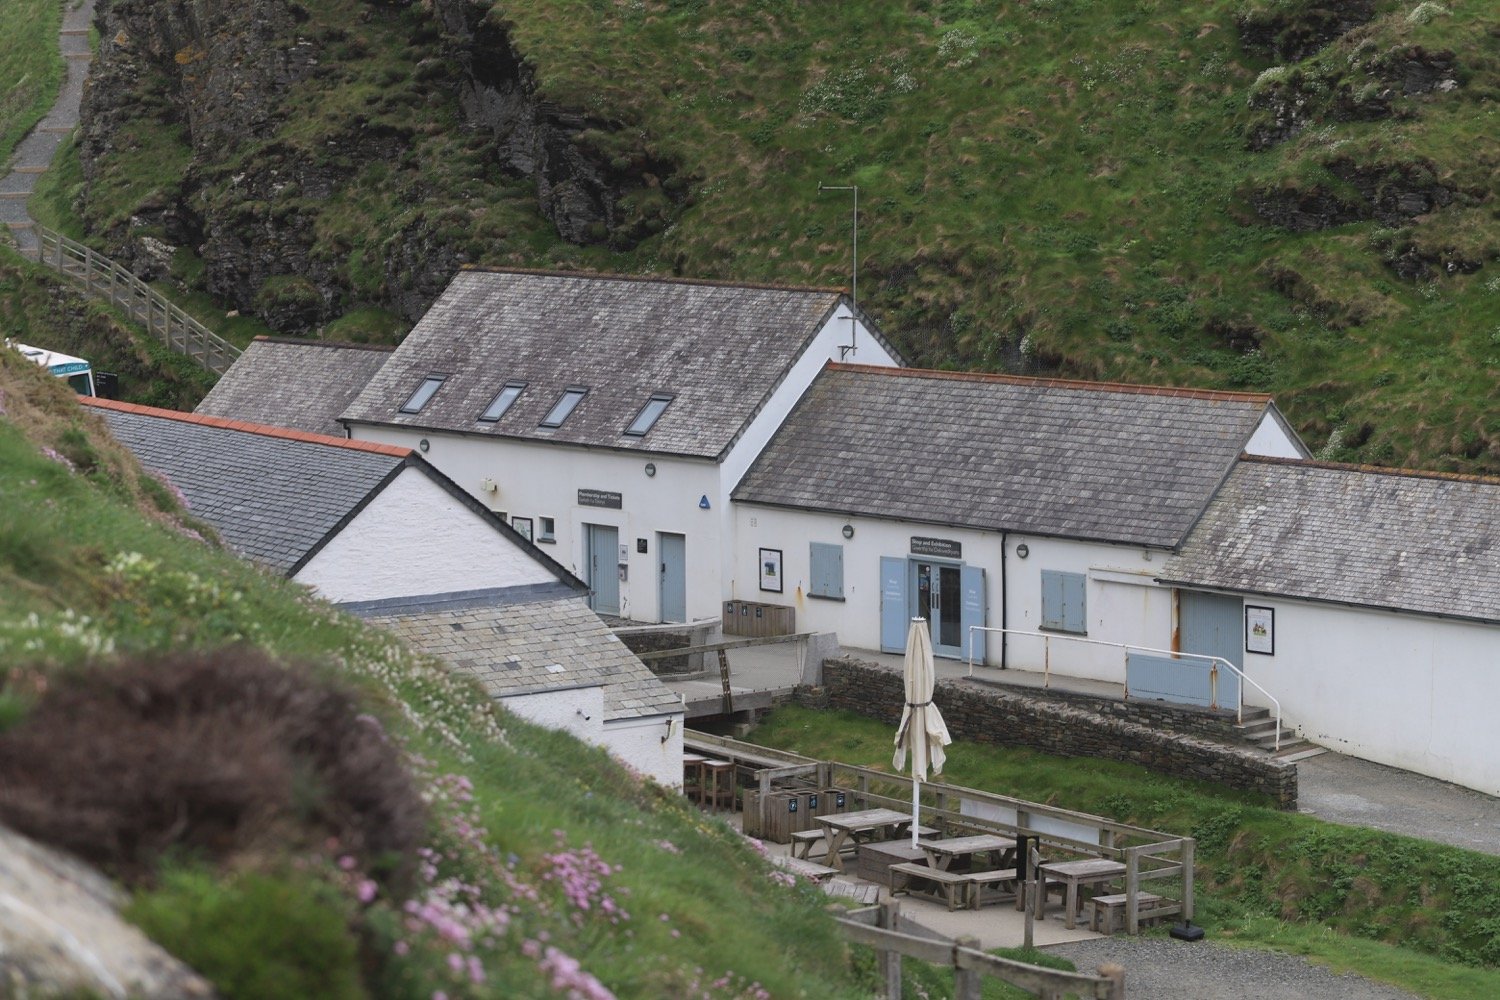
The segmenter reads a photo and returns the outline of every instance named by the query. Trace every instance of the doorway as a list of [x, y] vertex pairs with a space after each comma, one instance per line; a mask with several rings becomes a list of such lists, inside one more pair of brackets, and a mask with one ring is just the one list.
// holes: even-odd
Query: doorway
[[657, 537], [659, 572], [659, 617], [662, 622], [683, 622], [687, 621], [686, 608], [685, 535], [658, 532]]
[[962, 655], [963, 635], [962, 620], [961, 569], [959, 565], [923, 560], [911, 560], [911, 584], [915, 602], [913, 616], [927, 619], [934, 652], [956, 657]]
[[590, 590], [589, 605], [597, 614], [620, 615], [618, 528], [611, 526], [585, 524], [585, 561], [588, 583]]
[[[1179, 595], [1179, 618], [1182, 652], [1218, 656], [1243, 671], [1243, 601], [1238, 597], [1183, 590]], [[1221, 708], [1239, 704], [1239, 676], [1221, 668], [1217, 683], [1218, 703]]]

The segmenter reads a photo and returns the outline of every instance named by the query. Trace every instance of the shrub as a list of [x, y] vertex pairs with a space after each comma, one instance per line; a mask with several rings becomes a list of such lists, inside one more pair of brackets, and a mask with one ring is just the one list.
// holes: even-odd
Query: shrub
[[57, 678], [19, 725], [0, 735], [0, 819], [26, 834], [64, 848], [129, 880], [148, 877], [163, 852], [178, 847], [217, 860], [267, 844], [319, 846], [336, 837], [341, 852], [361, 856], [368, 870], [401, 889], [406, 883], [425, 828], [425, 810], [399, 755], [373, 717], [361, 715], [350, 694], [277, 664], [250, 648], [235, 647], [214, 652], [134, 659]]

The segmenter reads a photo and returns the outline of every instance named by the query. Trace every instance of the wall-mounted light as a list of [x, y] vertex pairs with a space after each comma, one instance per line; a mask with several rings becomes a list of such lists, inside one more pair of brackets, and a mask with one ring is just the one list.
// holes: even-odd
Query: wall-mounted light
[[424, 453], [429, 452], [430, 444], [427, 438], [419, 439], [418, 446], [419, 450]]
[[657, 469], [653, 462], [647, 462], [644, 467], [644, 472], [647, 477], [653, 477], [656, 475]]
[[587, 714], [580, 709], [576, 710], [577, 715], [582, 717], [585, 722], [591, 721], [591, 716]]
[[842, 528], [842, 534], [845, 539], [853, 539], [855, 532], [855, 527], [851, 524], [845, 524]]
[[1018, 558], [1025, 559], [1029, 554], [1029, 548], [1024, 542], [1016, 546], [1015, 552]]
[[672, 717], [668, 717], [666, 721], [666, 733], [661, 738], [661, 743], [666, 744], [672, 736], [674, 724], [676, 720]]

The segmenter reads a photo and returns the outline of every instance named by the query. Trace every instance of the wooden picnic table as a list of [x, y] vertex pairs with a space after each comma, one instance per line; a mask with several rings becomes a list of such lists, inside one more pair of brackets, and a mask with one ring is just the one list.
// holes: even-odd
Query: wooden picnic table
[[878, 808], [858, 811], [823, 815], [814, 818], [824, 829], [828, 845], [825, 864], [843, 871], [841, 852], [847, 843], [856, 845], [864, 841], [895, 839], [910, 828], [912, 815], [885, 808]]
[[976, 857], [986, 854], [995, 855], [988, 868], [1001, 868], [1014, 867], [1015, 839], [985, 834], [958, 837], [925, 839], [919, 840], [918, 845], [926, 855], [929, 866], [936, 869], [948, 870], [957, 862], [967, 862], [959, 867], [973, 869]]
[[1127, 870], [1125, 863], [1104, 859], [1089, 859], [1076, 861], [1044, 863], [1037, 867], [1039, 887], [1036, 893], [1036, 917], [1042, 918], [1047, 893], [1045, 887], [1048, 881], [1066, 885], [1065, 926], [1069, 929], [1075, 928], [1078, 911], [1078, 899], [1080, 886], [1101, 884], [1124, 876]]

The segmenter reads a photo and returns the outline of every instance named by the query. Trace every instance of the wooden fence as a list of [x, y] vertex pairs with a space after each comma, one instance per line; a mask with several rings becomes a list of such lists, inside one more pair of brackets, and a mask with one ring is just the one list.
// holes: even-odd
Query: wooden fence
[[984, 977], [993, 977], [1045, 1000], [1058, 1000], [1069, 995], [1098, 1000], [1125, 1000], [1125, 970], [1118, 965], [1102, 965], [1095, 975], [1051, 969], [990, 955], [979, 949], [977, 939], [966, 937], [953, 941], [903, 931], [897, 903], [887, 902], [874, 907], [840, 913], [835, 919], [848, 939], [876, 950], [881, 978], [880, 997], [884, 1000], [902, 1000], [901, 963], [902, 956], [938, 965], [950, 966], [954, 971], [954, 1000], [980, 1000]]
[[112, 304], [146, 327], [147, 331], [171, 349], [222, 375], [240, 354], [240, 349], [216, 335], [125, 268], [85, 245], [44, 227], [36, 226], [35, 233], [38, 239], [38, 261], [78, 284], [88, 295]]

